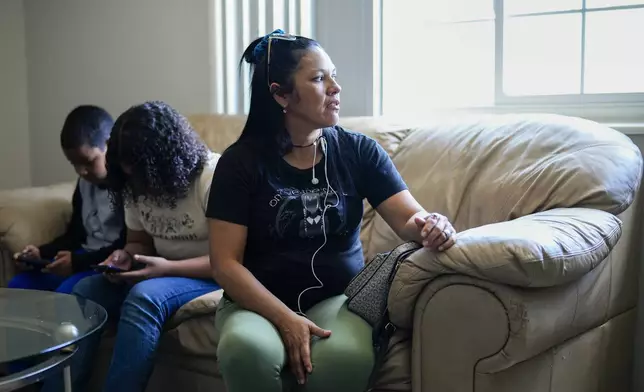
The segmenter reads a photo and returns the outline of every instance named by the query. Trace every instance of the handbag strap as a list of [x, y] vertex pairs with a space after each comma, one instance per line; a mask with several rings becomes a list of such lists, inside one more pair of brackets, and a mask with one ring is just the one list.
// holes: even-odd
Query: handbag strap
[[389, 277], [389, 283], [391, 284], [397, 272], [398, 268], [403, 261], [412, 253], [423, 247], [416, 242], [410, 241], [400, 245], [393, 249], [389, 255], [389, 257], [393, 257], [395, 260], [394, 268], [392, 270]]
[[[376, 381], [380, 369], [385, 359], [387, 353], [390, 340], [396, 330], [395, 325], [390, 320], [388, 310], [386, 308], [383, 317], [373, 329], [372, 336], [375, 354], [374, 365], [371, 372], [367, 386], [366, 392], [371, 391]], [[401, 244], [393, 249], [387, 257], [395, 257], [396, 268], [393, 269], [389, 280], [392, 281], [398, 268], [397, 267], [408, 255], [422, 247], [422, 246], [412, 241]]]
[[375, 354], [374, 363], [367, 385], [366, 392], [371, 391], [374, 386], [381, 367], [384, 362], [387, 353], [390, 340], [397, 328], [391, 323], [387, 312], [378, 325], [374, 329], [372, 334], [374, 343], [374, 350]]

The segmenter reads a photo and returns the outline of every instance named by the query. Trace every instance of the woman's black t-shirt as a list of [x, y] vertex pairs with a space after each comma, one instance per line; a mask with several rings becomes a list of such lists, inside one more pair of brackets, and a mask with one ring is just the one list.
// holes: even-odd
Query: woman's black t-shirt
[[[249, 228], [243, 264], [266, 288], [293, 310], [298, 310], [298, 295], [307, 288], [319, 285], [312, 272], [312, 257], [317, 250], [313, 264], [315, 273], [323, 284], [322, 288], [309, 290], [300, 298], [303, 311], [320, 301], [342, 293], [350, 281], [364, 265], [363, 254], [359, 237], [363, 208], [363, 199], [367, 199], [374, 208], [391, 196], [407, 188], [386, 152], [373, 139], [361, 134], [335, 127], [324, 129], [323, 136], [327, 143], [326, 155], [315, 167], [316, 185], [312, 183], [313, 169], [302, 170], [291, 166], [281, 157], [260, 152], [256, 146], [243, 142], [238, 142], [225, 151], [215, 169], [206, 213], [207, 217], [242, 225]], [[326, 244], [318, 251], [325, 240], [323, 228], [326, 232]]]

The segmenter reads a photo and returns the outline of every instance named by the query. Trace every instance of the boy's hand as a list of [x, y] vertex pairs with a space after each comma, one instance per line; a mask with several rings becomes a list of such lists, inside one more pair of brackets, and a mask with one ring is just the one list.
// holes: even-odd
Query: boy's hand
[[27, 245], [22, 251], [14, 254], [13, 256], [17, 267], [21, 270], [26, 271], [31, 270], [34, 268], [22, 262], [18, 261], [18, 257], [22, 256], [26, 256], [34, 258], [40, 258], [40, 253], [39, 248], [33, 245]]
[[59, 251], [55, 257], [54, 261], [46, 266], [45, 269], [50, 272], [60, 276], [69, 276], [73, 274], [72, 261], [72, 253], [69, 251]]
[[35, 258], [40, 258], [40, 253], [39, 248], [33, 245], [27, 245], [22, 251], [14, 254], [14, 259], [16, 259], [20, 256], [27, 256]]

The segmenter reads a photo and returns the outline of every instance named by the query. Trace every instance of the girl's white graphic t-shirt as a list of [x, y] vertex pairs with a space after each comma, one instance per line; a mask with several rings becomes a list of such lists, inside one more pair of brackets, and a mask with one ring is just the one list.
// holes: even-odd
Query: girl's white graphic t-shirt
[[160, 207], [143, 199], [126, 207], [125, 212], [125, 223], [130, 230], [147, 232], [153, 239], [155, 248], [159, 256], [171, 260], [179, 260], [203, 256], [209, 254], [208, 231], [208, 222], [205, 214], [207, 206], [213, 174], [220, 155], [211, 152], [200, 176], [193, 184], [188, 194], [185, 198], [178, 200], [175, 208]]

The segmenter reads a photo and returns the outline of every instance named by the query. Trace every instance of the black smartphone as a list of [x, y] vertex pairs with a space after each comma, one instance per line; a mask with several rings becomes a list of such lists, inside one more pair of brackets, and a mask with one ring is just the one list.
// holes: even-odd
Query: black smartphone
[[97, 272], [104, 273], [120, 273], [128, 271], [111, 265], [91, 265], [90, 268]]
[[51, 260], [42, 259], [40, 258], [36, 258], [27, 254], [22, 254], [17, 257], [17, 261], [24, 263], [35, 268], [43, 268], [52, 262]]

